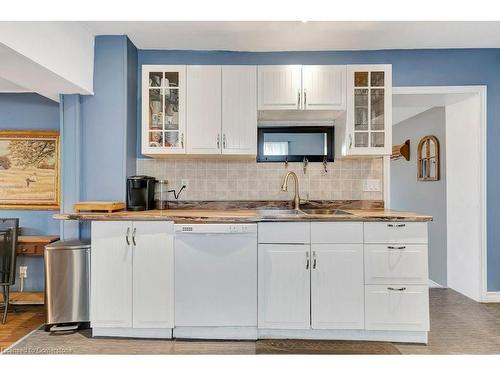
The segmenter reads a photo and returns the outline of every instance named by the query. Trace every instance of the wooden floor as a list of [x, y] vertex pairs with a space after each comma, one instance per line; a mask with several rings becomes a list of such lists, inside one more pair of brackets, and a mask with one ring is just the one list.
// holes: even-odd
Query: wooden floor
[[[10, 350], [11, 353], [26, 353], [33, 349], [39, 349], [49, 353], [88, 354], [260, 354], [434, 354], [500, 354], [500, 304], [479, 304], [449, 289], [430, 289], [431, 327], [428, 345], [380, 343], [371, 342], [280, 340], [238, 341], [193, 341], [171, 340], [144, 340], [100, 338], [90, 338], [90, 330], [84, 330], [74, 334], [50, 334], [41, 330], [34, 333]], [[43, 310], [39, 307], [18, 307], [19, 313], [9, 314], [8, 324], [0, 327], [0, 347], [5, 347], [31, 331], [43, 321]]]
[[[15, 306], [16, 312], [13, 312], [11, 308], [7, 317], [7, 322], [4, 326], [0, 323], [0, 352], [6, 349], [6, 348], [44, 323], [45, 319], [45, 313], [44, 306]], [[3, 316], [3, 306], [0, 308], [1, 316]]]

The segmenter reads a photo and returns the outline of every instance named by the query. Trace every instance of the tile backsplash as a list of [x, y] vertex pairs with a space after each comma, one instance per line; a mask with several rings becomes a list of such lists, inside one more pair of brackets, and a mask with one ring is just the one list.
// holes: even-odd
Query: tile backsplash
[[361, 159], [339, 160], [328, 164], [326, 174], [321, 163], [309, 163], [305, 175], [302, 163], [289, 163], [287, 168], [284, 163], [257, 163], [251, 160], [169, 159], [137, 159], [137, 174], [154, 176], [158, 179], [167, 179], [169, 183], [169, 189], [180, 189], [182, 180], [187, 180], [188, 188], [181, 193], [179, 200], [284, 200], [291, 199], [293, 192], [293, 180], [289, 181], [289, 191], [283, 193], [280, 189], [284, 175], [289, 171], [294, 171], [299, 178], [301, 198], [316, 200], [383, 200], [383, 191], [363, 192], [363, 179], [379, 179], [382, 188], [383, 176], [383, 161], [380, 157], [373, 159]]

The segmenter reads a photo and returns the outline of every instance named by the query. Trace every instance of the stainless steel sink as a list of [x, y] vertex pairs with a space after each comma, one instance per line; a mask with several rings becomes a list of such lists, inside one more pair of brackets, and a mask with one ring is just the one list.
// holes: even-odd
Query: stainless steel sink
[[293, 209], [292, 209], [271, 208], [267, 209], [261, 209], [257, 210], [257, 213], [261, 215], [294, 215], [305, 214], [302, 211]]
[[302, 211], [307, 214], [314, 215], [351, 215], [351, 214], [345, 211], [337, 209], [331, 208], [306, 208], [302, 209]]

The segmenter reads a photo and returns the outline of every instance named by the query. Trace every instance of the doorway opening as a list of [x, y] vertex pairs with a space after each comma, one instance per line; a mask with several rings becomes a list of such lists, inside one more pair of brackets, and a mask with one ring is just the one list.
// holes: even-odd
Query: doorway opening
[[[393, 146], [410, 140], [410, 159], [384, 160], [384, 191], [386, 207], [397, 210], [409, 210], [433, 215], [434, 221], [429, 224], [429, 269], [431, 285], [449, 287], [477, 301], [490, 301], [487, 290], [486, 201], [486, 86], [442, 86], [436, 87], [393, 87]], [[418, 169], [417, 148], [420, 140], [429, 135], [436, 137], [439, 143], [440, 155], [440, 176], [438, 181], [417, 179]]]

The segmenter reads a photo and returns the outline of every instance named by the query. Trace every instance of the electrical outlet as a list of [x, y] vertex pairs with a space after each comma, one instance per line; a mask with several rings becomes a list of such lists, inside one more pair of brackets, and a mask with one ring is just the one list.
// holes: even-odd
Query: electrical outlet
[[189, 186], [189, 180], [187, 179], [181, 179], [181, 187], [184, 186], [185, 186], [185, 190], [188, 190]]
[[377, 192], [381, 191], [381, 186], [380, 179], [364, 179], [363, 182], [363, 191], [366, 192]]
[[19, 267], [19, 277], [22, 278], [27, 278], [27, 276], [28, 266], [23, 265]]

